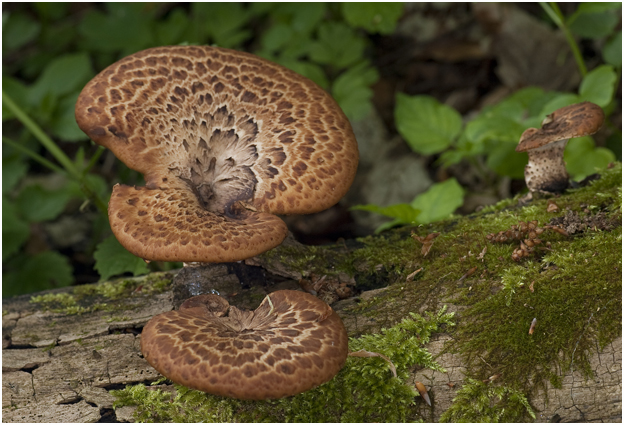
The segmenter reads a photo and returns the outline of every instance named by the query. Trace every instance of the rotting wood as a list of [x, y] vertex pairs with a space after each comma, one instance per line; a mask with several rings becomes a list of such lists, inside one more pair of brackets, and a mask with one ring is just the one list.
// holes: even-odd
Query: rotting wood
[[[3, 421], [8, 422], [93, 422], [101, 420], [131, 421], [133, 408], [128, 406], [115, 411], [109, 390], [123, 388], [126, 384], [150, 383], [159, 378], [159, 374], [145, 362], [140, 352], [140, 330], [152, 316], [174, 308], [174, 288], [169, 287], [163, 292], [150, 294], [140, 290], [142, 279], [149, 280], [148, 276], [136, 279], [135, 290], [121, 298], [110, 300], [95, 296], [82, 299], [80, 306], [85, 309], [83, 314], [73, 315], [44, 309], [42, 305], [30, 302], [32, 294], [3, 300]], [[616, 337], [600, 351], [598, 347], [588, 355], [593, 376], [586, 380], [578, 371], [561, 370], [562, 388], [557, 390], [547, 383], [547, 396], [541, 392], [531, 397], [532, 406], [536, 409], [537, 421], [619, 421], [621, 417], [621, 337]], [[288, 264], [290, 259], [274, 256], [254, 258], [239, 266], [217, 265], [205, 273], [199, 270], [201, 284], [227, 294], [231, 304], [247, 308], [255, 308], [266, 293], [281, 289], [300, 289], [298, 280], [304, 275]], [[436, 311], [444, 304], [452, 311], [461, 312], [465, 307], [448, 304], [447, 288], [457, 284], [459, 275], [448, 279], [445, 274], [439, 281], [424, 284], [423, 302], [416, 306], [392, 305], [393, 286], [364, 291], [356, 296], [336, 301], [332, 306], [342, 318], [351, 336], [379, 331], [389, 325], [387, 312], [396, 310], [399, 317], [404, 316], [406, 307], [415, 312]], [[407, 385], [417, 381], [425, 383], [434, 408], [425, 405], [420, 399], [415, 400], [421, 416], [427, 421], [436, 421], [450, 405], [464, 378], [465, 365], [461, 357], [442, 350], [453, 335], [438, 333], [426, 347], [447, 371], [443, 373], [415, 367]], [[234, 269], [248, 265], [268, 279], [266, 283], [252, 285], [236, 276], [242, 272]], [[366, 275], [369, 264], [355, 264], [358, 283], [380, 280], [378, 276]], [[371, 309], [383, 309], [383, 314], [377, 315], [353, 306], [366, 304], [374, 298], [389, 299], [390, 305], [371, 304]], [[350, 255], [348, 243], [343, 248], [328, 247], [328, 258], [334, 255]], [[65, 288], [46, 292], [50, 294], [70, 294], [77, 288]], [[348, 284], [348, 278], [337, 273], [332, 279]], [[621, 223], [614, 223], [615, 228], [602, 230], [621, 232]], [[105, 300], [106, 308], [91, 310]], [[480, 269], [470, 279], [479, 280]], [[161, 384], [160, 388], [173, 390], [172, 386]], [[319, 282], [323, 279], [323, 273], [312, 280]], [[405, 281], [406, 290], [415, 282]], [[317, 271], [310, 269], [309, 276]]]
[[[125, 312], [133, 318], [120, 323], [106, 323], [110, 316], [98, 312], [72, 316], [40, 310], [36, 305], [25, 303], [23, 297], [3, 301], [3, 309], [10, 312], [3, 317], [3, 336], [20, 343], [18, 347], [29, 345], [36, 348], [17, 348], [12, 344], [3, 350], [3, 422], [96, 422], [106, 415], [114, 414], [112, 407], [114, 399], [108, 391], [129, 384], [155, 381], [160, 375], [141, 357], [139, 336], [132, 333], [116, 333], [114, 329], [142, 327], [151, 316], [172, 308], [171, 291], [164, 293], [145, 297], [141, 303], [136, 303], [137, 309]], [[549, 405], [541, 401], [536, 403], [538, 419], [544, 421], [557, 418], [563, 421], [617, 421], [621, 414], [621, 337], [590, 359], [596, 378], [586, 381], [577, 373], [563, 373], [563, 389], [548, 388]], [[461, 357], [443, 352], [437, 360], [447, 369], [446, 373], [421, 370], [414, 372], [412, 380], [425, 383], [434, 402], [433, 411], [421, 405], [423, 416], [434, 421], [448, 408], [464, 377]], [[336, 302], [335, 309], [343, 318], [350, 334], [377, 327], [371, 318], [345, 311], [357, 298]], [[427, 347], [435, 355], [440, 353], [448, 335], [440, 333]], [[133, 408], [123, 408], [115, 419], [130, 421]], [[384, 288], [359, 294], [360, 300], [380, 295]], [[58, 345], [41, 348], [50, 341], [56, 341]], [[15, 306], [25, 308], [19, 313], [15, 312]], [[55, 321], [55, 327], [46, 326]], [[18, 322], [11, 329], [12, 321]]]

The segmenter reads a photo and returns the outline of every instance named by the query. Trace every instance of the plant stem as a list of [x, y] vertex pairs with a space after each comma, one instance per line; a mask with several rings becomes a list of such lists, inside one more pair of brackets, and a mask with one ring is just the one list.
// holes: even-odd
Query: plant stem
[[30, 157], [44, 166], [58, 173], [63, 174], [67, 174], [65, 170], [59, 167], [53, 163], [49, 161], [35, 152], [13, 140], [5, 136], [2, 136], [2, 141], [13, 148]]
[[[44, 160], [44, 164], [53, 170], [68, 174], [73, 179], [79, 183], [81, 189], [88, 199], [92, 200], [97, 207], [103, 214], [107, 215], [107, 208], [106, 204], [91, 187], [84, 175], [75, 165], [71, 160], [42, 129], [6, 94], [3, 89], [2, 94], [2, 102], [13, 114], [35, 137], [54, 157], [63, 167], [64, 170], [46, 160], [42, 157], [12, 141], [3, 137], [3, 142], [7, 143], [27, 154], [39, 161]], [[14, 145], [9, 142], [15, 143]], [[37, 159], [33, 154], [38, 157]], [[24, 149], [29, 151], [28, 153]]]
[[577, 43], [569, 29], [565, 21], [565, 17], [563, 15], [556, 2], [540, 2], [540, 5], [557, 26], [563, 31], [581, 74], [584, 78], [587, 74], [587, 69]]
[[54, 157], [73, 178], [80, 180], [81, 174], [70, 159], [55, 143], [10, 97], [2, 90], [2, 99], [3, 103], [15, 116], [37, 139]]

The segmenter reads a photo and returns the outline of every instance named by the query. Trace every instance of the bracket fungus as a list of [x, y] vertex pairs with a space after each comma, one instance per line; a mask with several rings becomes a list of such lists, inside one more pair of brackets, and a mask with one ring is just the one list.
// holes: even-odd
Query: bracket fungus
[[141, 335], [141, 349], [146, 360], [163, 375], [177, 383], [215, 395], [254, 400], [280, 398], [301, 393], [332, 379], [344, 365], [348, 354], [348, 336], [340, 317], [325, 303], [312, 295], [300, 291], [282, 290], [267, 295], [256, 311], [243, 311], [229, 305], [226, 300], [216, 295], [201, 295], [185, 301], [178, 310], [159, 314], [148, 322]]
[[564, 149], [569, 139], [594, 134], [601, 128], [605, 118], [602, 108], [590, 102], [582, 102], [558, 109], [545, 118], [540, 129], [530, 128], [524, 131], [516, 148], [516, 152], [528, 152], [529, 161], [525, 169], [525, 178], [527, 186], [531, 192], [543, 192], [547, 193], [560, 192], [567, 188], [569, 176], [567, 172], [563, 158]]
[[332, 97], [311, 81], [281, 66], [247, 53], [207, 46], [170, 46], [147, 49], [124, 58], [105, 69], [85, 86], [76, 102], [75, 114], [79, 127], [95, 142], [109, 149], [129, 167], [144, 174], [145, 188], [115, 184], [109, 205], [109, 219], [113, 232], [121, 244], [132, 253], [146, 260], [196, 262], [230, 262], [249, 258], [279, 245], [287, 234], [286, 224], [274, 214], [305, 214], [321, 211], [337, 203], [346, 193], [354, 178], [358, 161], [357, 144], [348, 120]]

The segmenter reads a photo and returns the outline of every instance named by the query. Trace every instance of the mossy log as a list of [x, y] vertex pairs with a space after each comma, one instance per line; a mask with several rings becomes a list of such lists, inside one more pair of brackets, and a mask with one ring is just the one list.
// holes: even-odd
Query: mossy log
[[[290, 240], [274, 250], [241, 263], [216, 265], [62, 289], [3, 300], [3, 422], [66, 422], [135, 421], [137, 410], [157, 421], [167, 417], [158, 412], [145, 412], [147, 405], [113, 407], [116, 397], [110, 392], [134, 383], [175, 393], [176, 389], [167, 381], [151, 386], [161, 376], [143, 360], [139, 346], [141, 329], [152, 316], [176, 307], [182, 299], [199, 292], [218, 292], [234, 305], [254, 309], [266, 294], [279, 289], [311, 290], [330, 303], [343, 319], [352, 338], [381, 333], [414, 313], [438, 312], [444, 305], [454, 315], [455, 326], [442, 326], [423, 347], [445, 371], [428, 369], [418, 364], [407, 365], [407, 372], [393, 380], [410, 388], [406, 420], [438, 421], [446, 411], [445, 419], [493, 420], [477, 401], [463, 396], [468, 388], [486, 395], [489, 389], [502, 388], [526, 396], [531, 408], [502, 417], [530, 421], [621, 421], [621, 167], [620, 163], [587, 185], [554, 198], [534, 200], [522, 207], [516, 198], [467, 216], [425, 226], [398, 229], [379, 235], [322, 247], [307, 247]], [[542, 231], [532, 250], [510, 237], [507, 242], [492, 242], [498, 233], [514, 237], [512, 225], [534, 221]], [[239, 421], [263, 419], [254, 413], [255, 401], [230, 406], [228, 420]], [[422, 236], [439, 231], [426, 255], [412, 233]], [[287, 420], [290, 407], [288, 400], [276, 406], [272, 418]], [[509, 399], [491, 397], [486, 408], [512, 409]], [[426, 405], [413, 386], [422, 381], [428, 390], [433, 407]], [[388, 370], [384, 360], [350, 358], [348, 362], [364, 362]], [[345, 411], [332, 416], [303, 417], [311, 421], [347, 419]], [[384, 406], [379, 407], [366, 419], [383, 421]], [[526, 255], [512, 261], [512, 252], [525, 249]], [[360, 393], [355, 404], [368, 402], [366, 395]], [[393, 361], [392, 346], [385, 354]], [[291, 405], [300, 405], [295, 396]]]

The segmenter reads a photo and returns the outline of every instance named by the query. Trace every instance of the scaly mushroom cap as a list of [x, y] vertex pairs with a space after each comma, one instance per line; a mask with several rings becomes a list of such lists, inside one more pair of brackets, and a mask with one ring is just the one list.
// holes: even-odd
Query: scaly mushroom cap
[[583, 102], [558, 109], [551, 114], [543, 121], [541, 129], [530, 128], [524, 131], [516, 148], [516, 152], [527, 152], [530, 160], [525, 168], [525, 180], [531, 192], [539, 191], [544, 192], [558, 192], [564, 190], [568, 185], [569, 176], [565, 167], [563, 155], [566, 146], [569, 139], [593, 134], [599, 130], [604, 121], [604, 112], [599, 106], [589, 102]]
[[109, 217], [114, 234], [128, 250], [145, 259], [210, 262], [236, 261], [256, 255], [279, 244], [287, 234], [286, 224], [271, 214], [303, 214], [321, 211], [335, 204], [346, 193], [354, 178], [358, 160], [357, 145], [349, 122], [333, 99], [311, 81], [285, 68], [250, 54], [208, 46], [174, 46], [148, 49], [129, 56], [108, 67], [85, 86], [77, 102], [75, 112], [79, 127], [97, 143], [108, 148], [129, 167], [145, 174], [146, 188], [115, 185], [109, 206]]
[[144, 328], [141, 335], [141, 349], [146, 360], [159, 372], [176, 383], [215, 395], [254, 400], [285, 397], [306, 391], [332, 379], [344, 365], [348, 352], [348, 337], [342, 321], [329, 305], [309, 294], [297, 291], [283, 290], [269, 294], [255, 311], [242, 311], [233, 306], [229, 306], [229, 315], [225, 316], [229, 305], [226, 300], [216, 295], [201, 295], [185, 301], [178, 311], [170, 311], [153, 317]]

